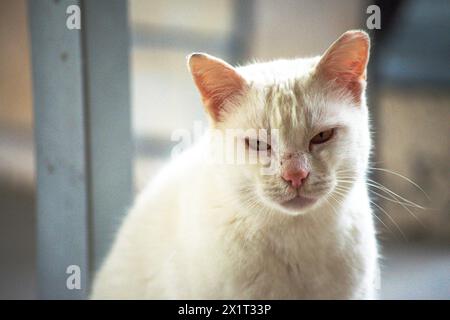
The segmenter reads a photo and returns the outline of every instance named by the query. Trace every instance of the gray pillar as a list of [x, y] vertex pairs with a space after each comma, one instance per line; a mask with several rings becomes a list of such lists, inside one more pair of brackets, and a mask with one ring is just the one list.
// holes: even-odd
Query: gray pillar
[[[132, 145], [130, 122], [129, 63], [129, 44], [126, 0], [68, 1], [28, 0], [32, 53], [35, 129], [37, 181], [38, 275], [39, 298], [86, 299], [93, 272], [99, 265], [110, 245], [122, 217], [130, 203], [132, 192], [132, 173], [131, 169]], [[81, 30], [69, 30], [66, 26], [68, 5], [78, 5], [81, 9]], [[81, 289], [70, 290], [66, 287], [67, 269], [71, 264], [81, 268]]]

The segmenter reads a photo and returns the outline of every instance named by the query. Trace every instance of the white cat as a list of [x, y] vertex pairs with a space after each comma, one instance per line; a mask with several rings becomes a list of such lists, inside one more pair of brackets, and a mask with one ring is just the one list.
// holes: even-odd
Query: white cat
[[[205, 54], [194, 54], [189, 57], [189, 66], [211, 121], [211, 129], [222, 131], [233, 128], [278, 129], [278, 143], [276, 147], [269, 144], [269, 140], [235, 137], [245, 142], [247, 157], [264, 150], [269, 161], [245, 164], [205, 162], [203, 155], [207, 153], [233, 152], [234, 147], [221, 145], [210, 133], [194, 147], [171, 162], [137, 199], [122, 226], [110, 253], [96, 277], [92, 293], [94, 299], [315, 299], [358, 299], [374, 298], [378, 267], [376, 238], [366, 183], [366, 173], [371, 146], [365, 92], [366, 69], [369, 53], [369, 37], [362, 31], [345, 32], [320, 58], [281, 60], [235, 68], [221, 60]], [[262, 168], [271, 165], [272, 174], [262, 174]]]

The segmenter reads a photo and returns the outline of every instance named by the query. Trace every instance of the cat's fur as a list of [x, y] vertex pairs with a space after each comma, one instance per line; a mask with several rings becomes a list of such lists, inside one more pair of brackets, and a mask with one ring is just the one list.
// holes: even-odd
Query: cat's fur
[[[193, 54], [189, 61], [191, 71], [211, 120], [211, 128], [278, 128], [280, 132], [279, 150], [272, 152], [271, 159], [276, 165], [277, 175], [260, 175], [261, 164], [234, 165], [205, 163], [201, 155], [207, 152], [217, 152], [217, 145], [207, 136], [193, 148], [172, 161], [140, 195], [126, 218], [110, 253], [96, 277], [92, 298], [144, 299], [151, 298], [174, 299], [258, 299], [337, 298], [342, 299], [373, 298], [378, 267], [375, 232], [365, 179], [371, 145], [365, 93], [365, 76], [369, 47], [369, 38], [363, 31], [349, 31], [336, 41], [323, 56], [309, 59], [281, 60], [235, 68], [220, 60], [204, 54]], [[306, 162], [311, 173], [299, 192], [319, 198], [315, 204], [298, 209], [286, 208], [282, 204], [293, 192], [280, 176], [282, 154], [293, 152]], [[310, 148], [310, 138], [328, 128], [338, 128], [329, 142]]]

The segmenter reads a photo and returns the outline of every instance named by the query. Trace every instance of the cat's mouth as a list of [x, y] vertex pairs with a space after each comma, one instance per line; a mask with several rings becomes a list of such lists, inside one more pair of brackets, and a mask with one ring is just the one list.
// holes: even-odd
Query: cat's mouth
[[289, 200], [288, 200], [281, 203], [283, 206], [289, 209], [301, 209], [311, 205], [315, 203], [317, 200], [316, 198], [306, 197], [301, 195], [297, 195]]

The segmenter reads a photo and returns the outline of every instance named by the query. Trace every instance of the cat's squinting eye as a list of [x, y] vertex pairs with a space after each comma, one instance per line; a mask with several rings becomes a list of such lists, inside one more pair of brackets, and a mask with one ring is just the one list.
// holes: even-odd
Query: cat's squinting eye
[[250, 148], [257, 151], [267, 151], [271, 149], [271, 145], [263, 141], [255, 139], [251, 139], [247, 138], [245, 140], [246, 145]]
[[310, 144], [313, 145], [323, 144], [324, 143], [328, 141], [334, 136], [335, 131], [334, 127], [333, 129], [326, 130], [321, 132], [316, 135], [310, 140]]

